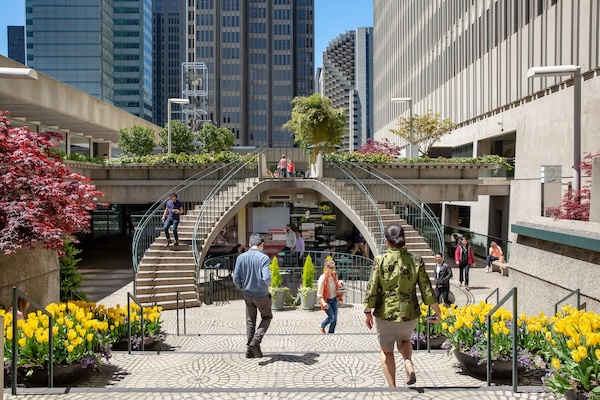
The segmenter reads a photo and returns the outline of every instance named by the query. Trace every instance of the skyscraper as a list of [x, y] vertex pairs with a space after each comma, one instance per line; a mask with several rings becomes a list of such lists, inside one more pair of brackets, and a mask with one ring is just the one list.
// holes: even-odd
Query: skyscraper
[[25, 35], [23, 26], [7, 26], [8, 50], [8, 57], [22, 64], [25, 64]]
[[152, 81], [151, 48], [151, 0], [79, 0], [75, 2], [67, 0], [26, 0], [27, 65], [98, 98], [148, 120], [151, 120], [151, 85]]
[[355, 31], [349, 31], [340, 35], [330, 42], [323, 54], [322, 86], [322, 94], [331, 99], [334, 108], [343, 108], [345, 112], [347, 125], [345, 134], [342, 139], [344, 149], [350, 151], [358, 149], [368, 138], [372, 138], [372, 98], [373, 94], [372, 85], [372, 51], [373, 47], [372, 28], [359, 28]]
[[[186, 61], [187, 44], [186, 35], [186, 0], [153, 0], [153, 58], [152, 62], [153, 68], [153, 104], [155, 123], [160, 126], [165, 126], [167, 119], [166, 111], [168, 98], [181, 98], [181, 64]], [[174, 104], [173, 110], [179, 106]], [[194, 13], [193, 7], [189, 12]]]
[[289, 132], [281, 130], [281, 126], [289, 119], [292, 99], [296, 96], [307, 96], [313, 93], [314, 47], [314, 0], [198, 0], [196, 62], [206, 62], [209, 75], [207, 112], [209, 120], [219, 126], [225, 126], [234, 132], [235, 142], [239, 145], [258, 145], [267, 144], [271, 147], [288, 147], [292, 145], [292, 138]]

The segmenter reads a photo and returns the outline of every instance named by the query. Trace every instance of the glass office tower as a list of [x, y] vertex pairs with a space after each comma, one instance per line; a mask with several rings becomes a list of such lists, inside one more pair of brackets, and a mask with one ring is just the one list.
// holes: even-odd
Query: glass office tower
[[293, 140], [289, 132], [281, 130], [281, 126], [290, 118], [291, 100], [296, 96], [307, 96], [313, 93], [314, 45], [314, 0], [198, 0], [196, 61], [207, 63], [209, 75], [208, 119], [219, 126], [224, 126], [234, 131], [236, 145], [266, 145], [270, 147], [291, 147]]
[[26, 0], [26, 19], [27, 65], [100, 99], [146, 119], [151, 120], [152, 49], [151, 0], [80, 0], [76, 1], [64, 0]]
[[25, 39], [24, 26], [7, 26], [8, 50], [8, 57], [22, 64], [26, 64], [25, 57]]

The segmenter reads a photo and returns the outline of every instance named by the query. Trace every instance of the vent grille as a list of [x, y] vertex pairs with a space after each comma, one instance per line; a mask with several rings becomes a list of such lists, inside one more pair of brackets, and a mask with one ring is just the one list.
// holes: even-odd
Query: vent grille
[[287, 194], [282, 194], [280, 195], [268, 195], [267, 198], [268, 201], [291, 201], [291, 195]]

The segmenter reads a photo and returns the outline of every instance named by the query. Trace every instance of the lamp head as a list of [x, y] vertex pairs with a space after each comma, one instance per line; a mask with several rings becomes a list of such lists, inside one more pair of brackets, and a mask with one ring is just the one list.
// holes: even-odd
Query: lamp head
[[557, 76], [572, 75], [580, 73], [580, 66], [570, 65], [562, 65], [560, 66], [553, 66], [533, 67], [529, 68], [527, 74], [527, 78], [538, 77], [548, 77]]

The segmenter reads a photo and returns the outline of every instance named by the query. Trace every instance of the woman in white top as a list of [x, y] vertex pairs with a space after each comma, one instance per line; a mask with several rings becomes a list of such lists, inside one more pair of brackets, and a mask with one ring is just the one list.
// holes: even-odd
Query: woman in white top
[[335, 270], [335, 262], [332, 260], [326, 260], [324, 264], [325, 266], [325, 272], [318, 278], [318, 287], [317, 296], [322, 309], [326, 312], [327, 317], [323, 321], [320, 326], [321, 333], [325, 333], [325, 328], [329, 325], [328, 333], [334, 333], [337, 322], [337, 319], [339, 303], [343, 301], [343, 295], [341, 292], [341, 285], [338, 280]]

